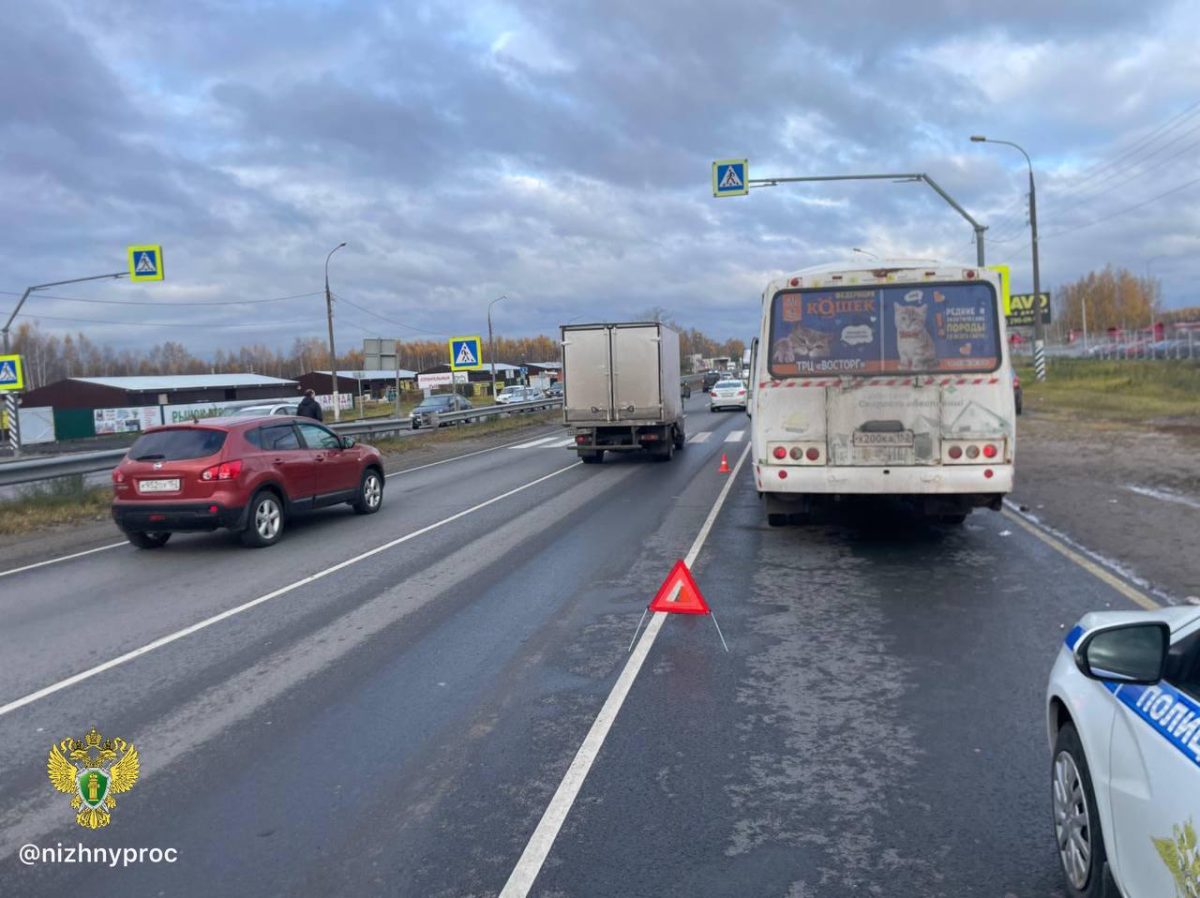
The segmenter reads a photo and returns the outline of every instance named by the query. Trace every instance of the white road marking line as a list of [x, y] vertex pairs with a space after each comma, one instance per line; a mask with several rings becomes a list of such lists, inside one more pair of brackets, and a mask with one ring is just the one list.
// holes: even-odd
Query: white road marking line
[[81, 557], [123, 546], [129, 545], [128, 541], [123, 541], [47, 560], [8, 570], [0, 571], [0, 577], [6, 576]]
[[97, 675], [271, 600], [430, 532], [581, 465], [581, 461], [576, 462], [431, 524], [261, 596], [155, 640], [147, 644], [15, 700], [0, 706], [0, 717], [18, 709]]
[[1134, 603], [1148, 610], [1160, 608], [1160, 604], [1139, 590], [1128, 584], [1098, 564], [1068, 546], [1022, 512], [1009, 501], [1004, 499], [1005, 513], [1016, 523], [1049, 546], [1123, 595]]
[[687, 442], [693, 444], [706, 442], [712, 434], [712, 432], [701, 432], [695, 434], [689, 438]]
[[724, 440], [725, 443], [735, 443], [740, 442], [744, 439], [745, 431], [743, 430], [734, 430]]
[[573, 436], [569, 438], [553, 443], [547, 448], [560, 448], [572, 445], [576, 442]]
[[520, 444], [510, 447], [516, 449], [527, 449], [541, 446], [554, 440], [557, 439], [557, 436], [548, 436], [533, 441]]
[[1195, 509], [1200, 509], [1200, 501], [1168, 489], [1158, 489], [1134, 485], [1126, 485], [1125, 489], [1142, 496], [1183, 505]]
[[419, 465], [414, 467], [386, 473], [385, 477], [392, 477], [410, 473], [487, 453], [517, 446], [521, 441], [504, 444], [497, 446], [471, 452], [430, 463]]
[[[128, 545], [127, 540], [63, 556], [0, 572], [0, 577], [11, 575], [53, 564], [59, 563], [103, 551]], [[397, 471], [384, 473], [386, 478], [394, 477], [459, 460], [517, 445], [513, 443], [498, 446], [472, 452], [439, 461]]]
[[[664, 612], [656, 612], [627, 661], [606, 701], [596, 718], [500, 894], [500, 898], [524, 898], [528, 895], [563, 824], [667, 616]], [[685, 559], [685, 563], [690, 568], [701, 550], [751, 448], [747, 445], [720, 493]]]

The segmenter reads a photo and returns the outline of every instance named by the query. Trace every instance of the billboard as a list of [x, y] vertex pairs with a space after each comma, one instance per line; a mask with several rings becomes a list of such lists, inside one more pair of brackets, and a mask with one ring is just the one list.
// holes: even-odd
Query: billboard
[[820, 289], [781, 291], [773, 298], [769, 371], [775, 376], [880, 374], [990, 371], [999, 367], [998, 302], [992, 286], [985, 282], [941, 284], [897, 285], [873, 289]]

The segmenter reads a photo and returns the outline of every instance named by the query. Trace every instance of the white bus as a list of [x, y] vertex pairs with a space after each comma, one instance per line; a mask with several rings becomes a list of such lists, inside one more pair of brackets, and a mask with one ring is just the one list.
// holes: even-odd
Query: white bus
[[816, 504], [850, 496], [891, 495], [908, 499], [923, 513], [946, 523], [961, 523], [975, 506], [1000, 510], [1002, 499], [1012, 488], [1016, 431], [1013, 388], [998, 275], [984, 268], [934, 263], [880, 261], [868, 269], [859, 264], [824, 265], [805, 269], [768, 284], [763, 294], [761, 329], [752, 346], [751, 386], [752, 448], [756, 487], [767, 503], [768, 524], [776, 526], [799, 522]]

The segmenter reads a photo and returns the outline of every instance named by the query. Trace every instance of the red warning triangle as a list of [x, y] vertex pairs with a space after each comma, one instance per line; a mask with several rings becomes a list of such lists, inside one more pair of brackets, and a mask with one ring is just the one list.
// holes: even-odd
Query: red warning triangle
[[648, 607], [650, 611], [689, 614], [709, 614], [710, 610], [684, 561], [679, 559]]

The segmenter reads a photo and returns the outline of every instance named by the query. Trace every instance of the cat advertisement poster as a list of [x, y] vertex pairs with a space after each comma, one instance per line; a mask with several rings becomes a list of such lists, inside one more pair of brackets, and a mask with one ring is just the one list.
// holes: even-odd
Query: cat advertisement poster
[[773, 298], [770, 371], [773, 376], [906, 373], [989, 372], [999, 367], [1001, 357], [996, 295], [990, 283], [898, 285], [874, 289], [824, 289], [781, 291]]

